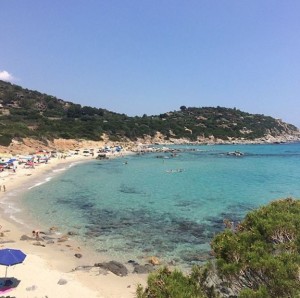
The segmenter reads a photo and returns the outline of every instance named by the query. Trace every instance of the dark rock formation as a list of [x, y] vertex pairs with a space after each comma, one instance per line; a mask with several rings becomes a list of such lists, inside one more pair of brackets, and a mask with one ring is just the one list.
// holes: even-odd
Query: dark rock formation
[[136, 264], [133, 265], [134, 268], [133, 273], [142, 274], [147, 274], [155, 270], [153, 266], [149, 264], [142, 265]]
[[122, 264], [118, 262], [114, 261], [111, 261], [107, 263], [97, 263], [93, 266], [98, 267], [99, 267], [106, 270], [110, 271], [116, 275], [120, 276], [124, 276], [128, 275], [128, 271], [126, 267]]

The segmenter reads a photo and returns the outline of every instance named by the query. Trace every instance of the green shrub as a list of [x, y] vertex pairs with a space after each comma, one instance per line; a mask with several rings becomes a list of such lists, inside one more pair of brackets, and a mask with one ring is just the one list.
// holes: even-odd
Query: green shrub
[[0, 135], [0, 144], [1, 146], [5, 146], [5, 147], [9, 146], [12, 140], [12, 137], [7, 135]]
[[262, 286], [256, 291], [250, 289], [246, 289], [242, 290], [239, 296], [239, 298], [271, 298], [273, 297], [269, 295], [267, 290], [266, 287]]
[[156, 272], [149, 275], [148, 280], [147, 288], [145, 290], [140, 284], [138, 287], [136, 293], [136, 298], [198, 298], [202, 298], [206, 297], [203, 292], [198, 281], [198, 279], [193, 276], [188, 276], [184, 275], [181, 271], [177, 270], [171, 271], [165, 266]]
[[[299, 271], [300, 265], [300, 257], [299, 253], [300, 249], [300, 201], [294, 200], [290, 198], [273, 202], [268, 205], [257, 210], [249, 213], [244, 220], [238, 226], [236, 231], [227, 230], [215, 237], [211, 245], [216, 257], [219, 274], [224, 278], [234, 283], [237, 288], [240, 288], [242, 297], [298, 297], [300, 294]], [[257, 293], [266, 293], [261, 296]]]
[[300, 201], [288, 198], [283, 200], [278, 200], [247, 214], [244, 220], [233, 230], [228, 229], [214, 237], [211, 244], [215, 259], [212, 263], [194, 267], [190, 275], [185, 275], [177, 270], [171, 271], [165, 267], [149, 275], [146, 288], [139, 285], [136, 292], [136, 298], [208, 298], [223, 297], [222, 290], [226, 289], [236, 297], [243, 298], [293, 298], [300, 297], [300, 279], [299, 275], [300, 269]]

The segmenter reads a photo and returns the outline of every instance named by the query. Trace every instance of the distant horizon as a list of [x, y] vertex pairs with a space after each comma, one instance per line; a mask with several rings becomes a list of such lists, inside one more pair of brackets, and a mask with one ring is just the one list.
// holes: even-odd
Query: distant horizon
[[276, 0], [217, 1], [193, 0], [186, 2], [175, 0], [157, 1], [120, 0], [83, 2], [79, 0], [42, 2], [34, 0], [20, 1], [12, 0], [1, 3], [0, 15], [2, 23], [0, 30], [1, 43], [0, 54], [0, 79], [64, 99], [83, 106], [102, 107], [108, 110], [132, 116], [145, 114], [155, 115], [179, 109], [182, 105], [193, 107], [218, 106], [234, 108], [254, 114], [263, 114], [300, 127], [300, 80], [300, 2], [295, 0], [280, 1]]

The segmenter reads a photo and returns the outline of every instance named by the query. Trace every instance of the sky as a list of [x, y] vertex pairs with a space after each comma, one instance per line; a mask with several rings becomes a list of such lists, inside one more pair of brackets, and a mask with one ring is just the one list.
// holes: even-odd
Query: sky
[[271, 116], [300, 127], [300, 0], [109, 0], [53, 0], [49, 1], [31, 0], [0, 0], [0, 79], [85, 106], [101, 108], [131, 116], [154, 115], [177, 110], [183, 105], [187, 107], [220, 107], [236, 108], [246, 112]]

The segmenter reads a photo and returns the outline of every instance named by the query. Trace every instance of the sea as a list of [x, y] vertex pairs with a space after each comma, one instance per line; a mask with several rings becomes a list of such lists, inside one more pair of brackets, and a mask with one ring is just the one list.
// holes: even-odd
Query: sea
[[[184, 267], [202, 263], [211, 258], [210, 243], [214, 236], [225, 228], [224, 223], [225, 218], [237, 225], [247, 213], [274, 200], [290, 197], [300, 200], [300, 142], [287, 144], [211, 145], [185, 145], [169, 146], [177, 152], [159, 152], [133, 155], [107, 160], [94, 160], [51, 171], [41, 177], [21, 193], [12, 194], [18, 197], [13, 216], [17, 220], [25, 213], [46, 227], [58, 226], [64, 232], [73, 231], [77, 240], [99, 254], [105, 254], [115, 261], [126, 262], [133, 260], [141, 262], [150, 256], [156, 256], [164, 262]], [[237, 151], [243, 154], [230, 154]]]

